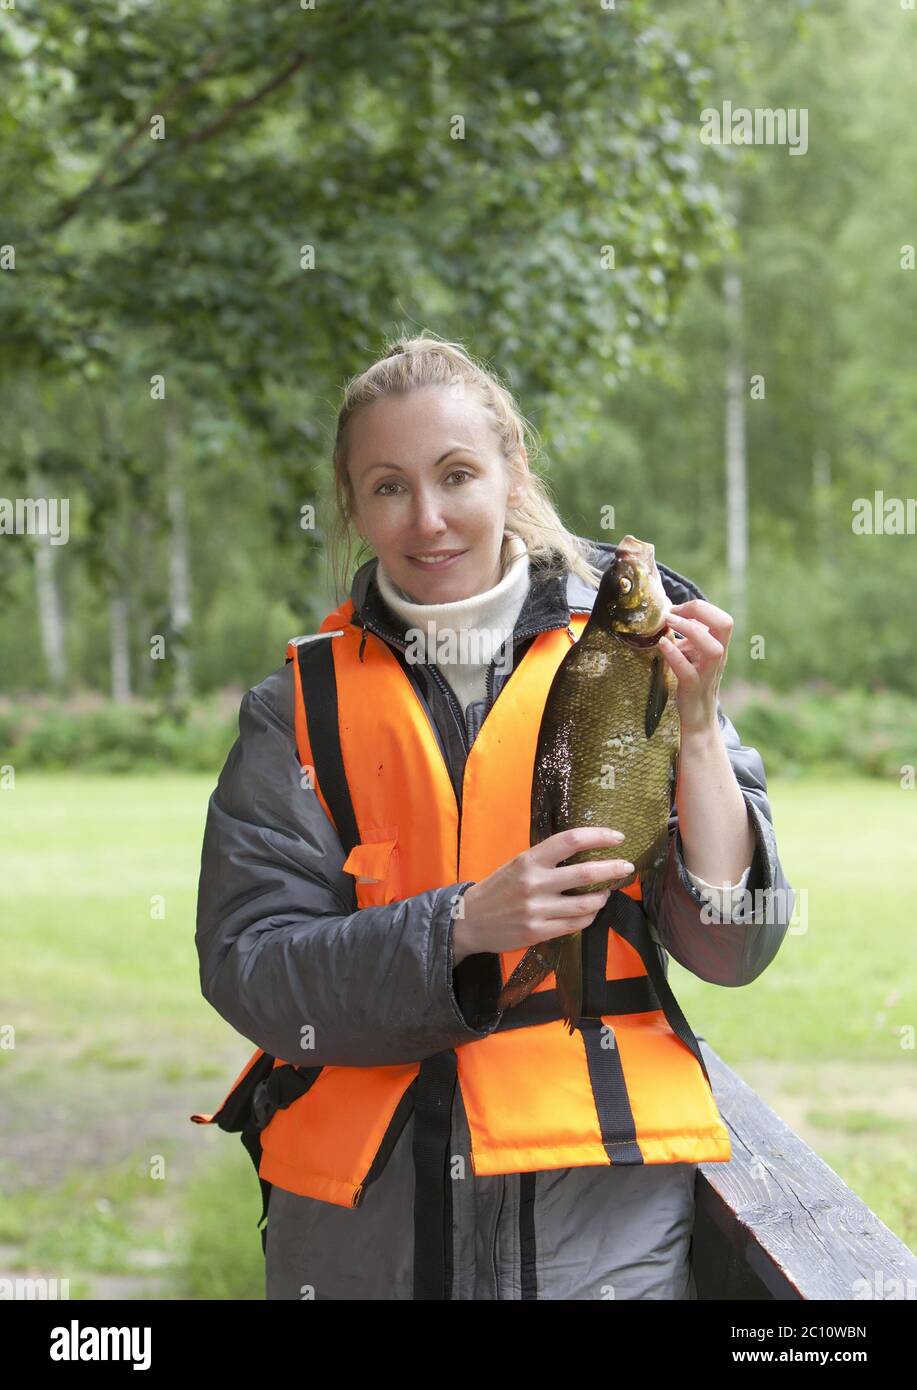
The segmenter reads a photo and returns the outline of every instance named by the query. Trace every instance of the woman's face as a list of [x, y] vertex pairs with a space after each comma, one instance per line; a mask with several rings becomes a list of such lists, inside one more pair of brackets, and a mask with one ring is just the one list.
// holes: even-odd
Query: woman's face
[[487, 416], [472, 392], [456, 395], [447, 387], [427, 387], [402, 396], [388, 396], [357, 412], [349, 426], [348, 469], [352, 487], [354, 521], [361, 536], [371, 544], [388, 576], [417, 603], [445, 603], [485, 591], [500, 581], [500, 556], [508, 507], [522, 499], [519, 484], [514, 485]]

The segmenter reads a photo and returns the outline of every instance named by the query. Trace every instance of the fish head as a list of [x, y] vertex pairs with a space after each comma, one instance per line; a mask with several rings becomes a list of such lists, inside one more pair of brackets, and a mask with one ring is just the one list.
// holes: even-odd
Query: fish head
[[665, 630], [667, 614], [672, 605], [666, 593], [656, 564], [654, 546], [627, 534], [616, 544], [615, 560], [603, 576], [596, 599], [595, 610], [601, 625], [618, 635], [647, 638], [659, 635]]

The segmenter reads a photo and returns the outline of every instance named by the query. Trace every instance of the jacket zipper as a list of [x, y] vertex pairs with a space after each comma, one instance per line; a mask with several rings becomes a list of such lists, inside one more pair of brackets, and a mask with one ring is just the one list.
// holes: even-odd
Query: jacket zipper
[[[435, 664], [430, 663], [428, 667], [431, 675], [447, 698], [460, 730], [466, 759], [470, 751], [470, 746], [463, 712], [453, 691], [439, 671]], [[461, 842], [463, 807], [463, 798], [456, 793], [456, 800], [458, 816], [456, 846], [456, 852], [457, 856], [455, 869], [456, 881], [459, 881], [459, 865]], [[450, 783], [452, 778], [450, 769]]]

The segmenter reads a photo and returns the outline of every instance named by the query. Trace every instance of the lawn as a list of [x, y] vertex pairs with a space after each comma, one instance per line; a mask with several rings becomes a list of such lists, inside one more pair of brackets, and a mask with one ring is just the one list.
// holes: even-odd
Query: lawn
[[[0, 985], [0, 1273], [28, 1270], [70, 1280], [70, 1297], [263, 1298], [259, 1184], [237, 1136], [189, 1123], [192, 1110], [213, 1111], [252, 1050], [200, 997], [193, 934], [200, 842], [212, 777], [184, 774], [138, 777], [19, 773], [15, 788], [0, 792], [0, 929], [5, 967]], [[917, 792], [871, 781], [775, 781], [770, 788], [783, 861], [793, 887], [804, 891], [799, 917], [770, 968], [741, 990], [706, 985], [672, 962], [670, 980], [693, 1026], [823, 1156], [903, 1240], [917, 1243], [913, 1024], [917, 1018], [917, 971], [909, 911], [913, 896]]]

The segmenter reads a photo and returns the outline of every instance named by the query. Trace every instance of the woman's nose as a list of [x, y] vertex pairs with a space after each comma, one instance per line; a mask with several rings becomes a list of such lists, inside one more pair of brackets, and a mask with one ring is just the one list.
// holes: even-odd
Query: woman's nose
[[414, 528], [419, 534], [435, 536], [447, 529], [447, 523], [443, 515], [442, 506], [435, 497], [416, 496], [413, 522]]

